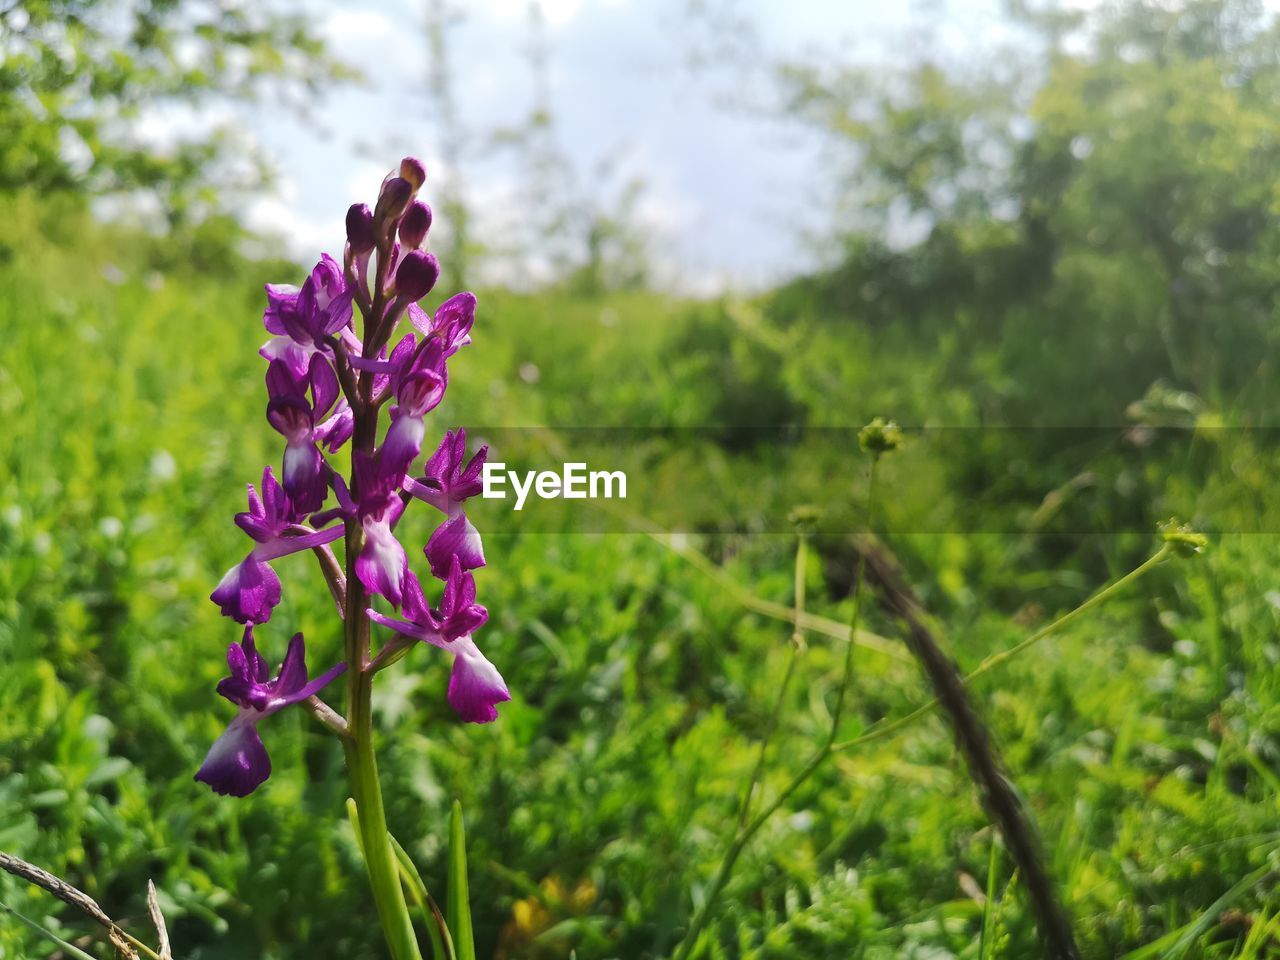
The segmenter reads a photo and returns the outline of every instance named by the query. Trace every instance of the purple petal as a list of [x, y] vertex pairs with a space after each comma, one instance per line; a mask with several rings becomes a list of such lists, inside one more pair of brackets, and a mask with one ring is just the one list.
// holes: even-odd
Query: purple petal
[[394, 369], [399, 369], [413, 356], [416, 351], [418, 344], [412, 333], [408, 333], [395, 345], [390, 354], [389, 359]]
[[271, 770], [270, 759], [255, 726], [257, 720], [256, 711], [244, 711], [236, 717], [211, 747], [194, 779], [208, 784], [217, 794], [239, 797], [247, 796], [269, 777]]
[[415, 329], [424, 336], [430, 335], [432, 331], [432, 320], [429, 314], [421, 307], [416, 303], [411, 302], [408, 306], [407, 311], [408, 318]]
[[406, 413], [398, 407], [391, 412], [392, 421], [386, 435], [380, 452], [388, 466], [398, 473], [404, 473], [420, 451], [425, 430], [425, 426], [422, 417]]
[[275, 336], [259, 349], [259, 355], [273, 363], [279, 363], [292, 374], [299, 377], [305, 375], [313, 351], [307, 347], [298, 343], [289, 336]]
[[277, 678], [273, 684], [273, 699], [280, 697], [287, 698], [307, 684], [307, 670], [305, 662], [305, 643], [301, 632], [294, 634], [290, 641]]
[[270, 617], [272, 609], [281, 601], [281, 587], [279, 579], [269, 565], [255, 559], [251, 553], [245, 560], [228, 571], [210, 596], [211, 600], [219, 606], [223, 615], [231, 618], [240, 623], [264, 624]]
[[252, 625], [245, 625], [240, 644], [247, 662], [250, 668], [250, 677], [260, 683], [268, 679], [270, 672], [269, 666], [263, 657], [257, 652]]
[[264, 325], [269, 332], [276, 335], [283, 335], [286, 330], [281, 315], [295, 310], [300, 288], [292, 285], [265, 284], [268, 304], [263, 317]]
[[333, 415], [314, 429], [313, 436], [316, 441], [322, 443], [329, 452], [335, 453], [349, 440], [353, 433], [354, 427], [354, 413], [345, 400], [341, 399]]
[[440, 607], [438, 619], [434, 613], [429, 613], [427, 618], [439, 631], [445, 641], [450, 642], [462, 636], [471, 634], [487, 621], [488, 613], [485, 607], [475, 603], [476, 591], [474, 576], [463, 570], [458, 557], [453, 556]]
[[399, 404], [408, 414], [420, 417], [434, 409], [443, 400], [447, 387], [447, 377], [442, 367], [439, 371], [427, 370], [415, 373], [401, 382], [396, 394]]
[[311, 360], [309, 370], [309, 379], [312, 392], [313, 404], [311, 415], [313, 421], [321, 419], [326, 415], [337, 399], [340, 393], [339, 381], [331, 364], [323, 357], [317, 354]]
[[285, 361], [275, 360], [269, 364], [265, 378], [269, 398], [289, 396], [305, 401], [306, 375], [310, 360], [309, 354], [300, 373]]
[[253, 551], [253, 555], [259, 562], [267, 562], [333, 542], [342, 537], [344, 533], [344, 527], [340, 524], [322, 530], [299, 534], [295, 536], [280, 536], [262, 544]]
[[283, 486], [299, 513], [306, 514], [319, 510], [327, 496], [328, 480], [327, 465], [322, 454], [313, 442], [289, 442], [286, 448], [283, 460]]
[[480, 652], [471, 638], [467, 636], [457, 640], [448, 647], [456, 653], [448, 687], [448, 703], [465, 722], [488, 723], [498, 719], [496, 704], [511, 700], [507, 686], [496, 668]]
[[366, 358], [357, 355], [353, 355], [348, 358], [351, 365], [356, 370], [378, 374], [389, 374], [393, 369], [392, 362], [385, 358]]
[[447, 514], [449, 513], [449, 499], [438, 480], [429, 477], [421, 481], [406, 477], [402, 487], [413, 496], [429, 504]]
[[296, 692], [288, 697], [283, 705], [296, 703], [316, 694], [331, 682], [346, 671], [348, 665], [344, 662], [340, 662], [318, 677], [311, 680]]
[[382, 523], [366, 523], [365, 528], [366, 538], [364, 547], [356, 560], [356, 573], [362, 584], [371, 592], [385, 597], [398, 608], [402, 601], [403, 585], [408, 568], [406, 555], [403, 547], [391, 532], [387, 525]]
[[432, 620], [430, 607], [426, 600], [421, 584], [414, 572], [409, 571], [406, 576], [404, 584], [402, 609], [405, 616], [416, 623], [421, 624], [430, 624]]
[[325, 308], [323, 322], [318, 332], [324, 336], [329, 336], [346, 327], [350, 324], [353, 318], [353, 289], [347, 289], [335, 296], [329, 306]]
[[481, 445], [464, 468], [456, 474], [450, 493], [452, 499], [456, 502], [461, 502], [478, 495], [483, 491], [482, 473], [487, 457], [488, 449], [487, 445]]
[[409, 622], [381, 614], [373, 608], [369, 608], [366, 612], [372, 621], [408, 637], [433, 644], [437, 646], [443, 646], [444, 642], [437, 632], [430, 627], [419, 623]]
[[[232, 679], [250, 682], [254, 681], [254, 665], [252, 667], [243, 642], [232, 644], [228, 647], [227, 662], [230, 673]], [[248, 633], [248, 643], [252, 643], [252, 635]], [[253, 647], [248, 647], [249, 651], [256, 652]]]
[[485, 559], [479, 532], [461, 511], [456, 516], [440, 525], [431, 536], [424, 551], [429, 562], [433, 576], [442, 580], [447, 579], [453, 559], [457, 558], [465, 571], [485, 566]]
[[[458, 435], [461, 431], [448, 430], [437, 448], [427, 460], [424, 466], [425, 477], [443, 482], [452, 472], [459, 461], [459, 454], [457, 448]], [[465, 446], [465, 435], [462, 439]]]
[[270, 399], [267, 409], [267, 420], [274, 429], [292, 442], [301, 442], [310, 438], [313, 426], [312, 409], [304, 397], [291, 394], [281, 394]]
[[434, 331], [440, 338], [444, 346], [444, 356], [449, 357], [471, 342], [470, 332], [474, 323], [477, 300], [474, 294], [464, 291], [445, 301], [437, 310], [434, 320]]

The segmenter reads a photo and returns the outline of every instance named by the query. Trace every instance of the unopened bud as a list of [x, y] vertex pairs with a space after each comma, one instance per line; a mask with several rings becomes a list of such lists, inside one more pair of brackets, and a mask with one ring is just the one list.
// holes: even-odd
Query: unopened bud
[[403, 301], [418, 301], [433, 288], [440, 274], [439, 260], [432, 254], [415, 250], [403, 255], [396, 273], [396, 290], [397, 298]]
[[1180, 557], [1189, 558], [1201, 553], [1209, 543], [1209, 539], [1205, 534], [1197, 532], [1190, 524], [1180, 523], [1175, 517], [1158, 525], [1159, 534], [1162, 541], [1171, 545]]
[[411, 184], [415, 192], [421, 188], [426, 178], [426, 172], [425, 167], [421, 161], [413, 157], [406, 157], [401, 161], [399, 176]]
[[807, 504], [801, 504], [792, 508], [788, 514], [788, 519], [797, 533], [806, 535], [814, 533], [822, 516], [821, 508]]
[[885, 453], [893, 451], [900, 447], [903, 441], [902, 429], [893, 421], [887, 421], [880, 417], [876, 417], [859, 431], [858, 437], [860, 445], [863, 450], [871, 453], [877, 457]]
[[365, 253], [372, 249], [375, 244], [375, 236], [373, 226], [373, 215], [367, 205], [358, 203], [351, 206], [346, 214], [346, 229], [348, 242], [353, 254], [358, 255]]
[[399, 230], [399, 235], [402, 246], [408, 249], [417, 249], [422, 246], [432, 222], [432, 210], [425, 202], [415, 200], [409, 207], [400, 221]]
[[414, 190], [410, 182], [400, 177], [393, 177], [384, 184], [377, 201], [374, 216], [375, 225], [382, 227], [399, 220], [412, 200]]

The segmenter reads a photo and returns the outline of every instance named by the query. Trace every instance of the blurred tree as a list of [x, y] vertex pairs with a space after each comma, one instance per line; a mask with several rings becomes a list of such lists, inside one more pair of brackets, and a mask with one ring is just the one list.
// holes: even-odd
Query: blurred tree
[[439, 125], [439, 147], [447, 171], [440, 188], [440, 211], [448, 228], [448, 253], [445, 259], [445, 270], [451, 274], [452, 286], [465, 287], [469, 282], [469, 262], [475, 250], [470, 228], [470, 215], [462, 172], [470, 136], [459, 116], [448, 37], [450, 29], [462, 21], [466, 11], [443, 0], [429, 0], [426, 25], [429, 59], [427, 86], [434, 116]]
[[562, 147], [557, 127], [552, 84], [552, 50], [542, 0], [531, 0], [527, 7], [527, 37], [525, 51], [531, 100], [527, 114], [519, 124], [493, 130], [492, 145], [515, 155], [522, 168], [524, 183], [519, 215], [509, 233], [509, 249], [501, 252], [522, 264], [533, 283], [560, 285], [580, 295], [593, 296], [610, 291], [643, 288], [650, 274], [647, 238], [637, 216], [645, 189], [645, 180], [624, 170], [625, 144], [586, 167]]
[[[827, 132], [845, 156], [841, 211], [847, 251], [843, 264], [804, 289], [817, 297], [818, 312], [853, 314], [869, 323], [939, 337], [986, 417], [999, 421], [1116, 422], [1149, 385], [1162, 378], [1221, 405], [1243, 390], [1260, 392], [1239, 413], [1257, 420], [1274, 411], [1259, 377], [1280, 336], [1273, 307], [1280, 289], [1280, 33], [1273, 18], [1254, 0], [1127, 1], [1083, 13], [1052, 4], [1010, 3], [1010, 14], [1023, 31], [1017, 47], [964, 73], [928, 62], [879, 73], [809, 60], [779, 65], [783, 111]], [[1021, 371], [1019, 378], [990, 379], [995, 368]]]
[[301, 112], [325, 82], [352, 74], [327, 53], [300, 13], [277, 12], [231, 0], [8, 0], [0, 9], [0, 169], [0, 191], [28, 188], [40, 192], [75, 190], [90, 194], [142, 190], [154, 193], [172, 226], [199, 219], [215, 208], [219, 189], [258, 186], [267, 174], [261, 162], [227, 129], [192, 123], [199, 133], [160, 144], [142, 134], [139, 123], [145, 112], [183, 105], [195, 111], [220, 98], [250, 99], [265, 95], [291, 99]]

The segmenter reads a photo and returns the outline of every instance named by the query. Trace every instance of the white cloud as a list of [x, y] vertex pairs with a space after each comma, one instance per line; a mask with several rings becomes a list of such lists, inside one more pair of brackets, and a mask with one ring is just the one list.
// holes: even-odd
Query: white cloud
[[246, 223], [252, 229], [263, 233], [281, 236], [285, 242], [289, 253], [307, 263], [317, 261], [321, 252], [327, 252], [340, 257], [345, 235], [343, 216], [316, 218], [299, 213], [297, 205], [277, 196], [260, 198], [252, 203], [246, 212]]

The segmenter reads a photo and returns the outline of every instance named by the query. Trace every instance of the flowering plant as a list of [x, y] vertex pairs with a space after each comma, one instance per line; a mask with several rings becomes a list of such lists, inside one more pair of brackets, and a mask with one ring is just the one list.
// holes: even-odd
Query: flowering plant
[[[384, 933], [395, 960], [420, 956], [401, 881], [395, 843], [388, 835], [372, 740], [371, 707], [374, 675], [402, 658], [420, 641], [454, 655], [446, 699], [463, 721], [485, 723], [496, 720], [498, 703], [511, 699], [504, 680], [473, 640], [489, 613], [477, 601], [473, 571], [486, 563], [480, 535], [464, 511], [465, 500], [479, 492], [486, 447], [467, 459], [465, 429], [449, 430], [418, 476], [412, 474], [426, 435], [425, 417], [443, 401], [448, 385], [448, 362], [471, 338], [477, 300], [470, 292], [447, 299], [432, 315], [418, 305], [440, 278], [439, 260], [424, 248], [432, 218], [430, 206], [416, 197], [426, 177], [422, 162], [408, 157], [383, 183], [374, 208], [357, 203], [348, 210], [343, 264], [324, 254], [300, 288], [268, 284], [264, 323], [271, 337], [259, 352], [266, 361], [267, 421], [286, 440], [279, 480], [267, 466], [259, 490], [248, 486], [248, 509], [234, 520], [255, 544], [245, 558], [228, 571], [210, 596], [224, 615], [243, 625], [243, 637], [228, 649], [229, 674], [216, 690], [240, 709], [194, 776], [220, 794], [243, 797], [261, 786], [271, 773], [270, 757], [257, 728], [268, 716], [291, 705], [303, 706], [343, 742], [352, 790], [353, 815]], [[294, 633], [274, 679], [253, 630], [269, 622], [283, 591], [272, 562], [308, 550], [315, 554], [337, 606], [344, 640], [341, 660], [313, 680], [308, 677], [303, 636]], [[416, 498], [445, 514], [423, 549], [436, 588], [423, 587], [394, 531], [406, 508]], [[346, 674], [345, 717], [320, 698], [326, 685]], [[389, 629], [383, 643], [374, 644], [372, 623]], [[350, 453], [346, 475], [332, 459], [346, 450]], [[374, 610], [373, 597], [382, 597], [395, 616]], [[345, 548], [341, 563], [330, 546], [341, 539]], [[411, 329], [395, 340], [404, 320]], [[390, 423], [380, 429], [384, 406]]]

